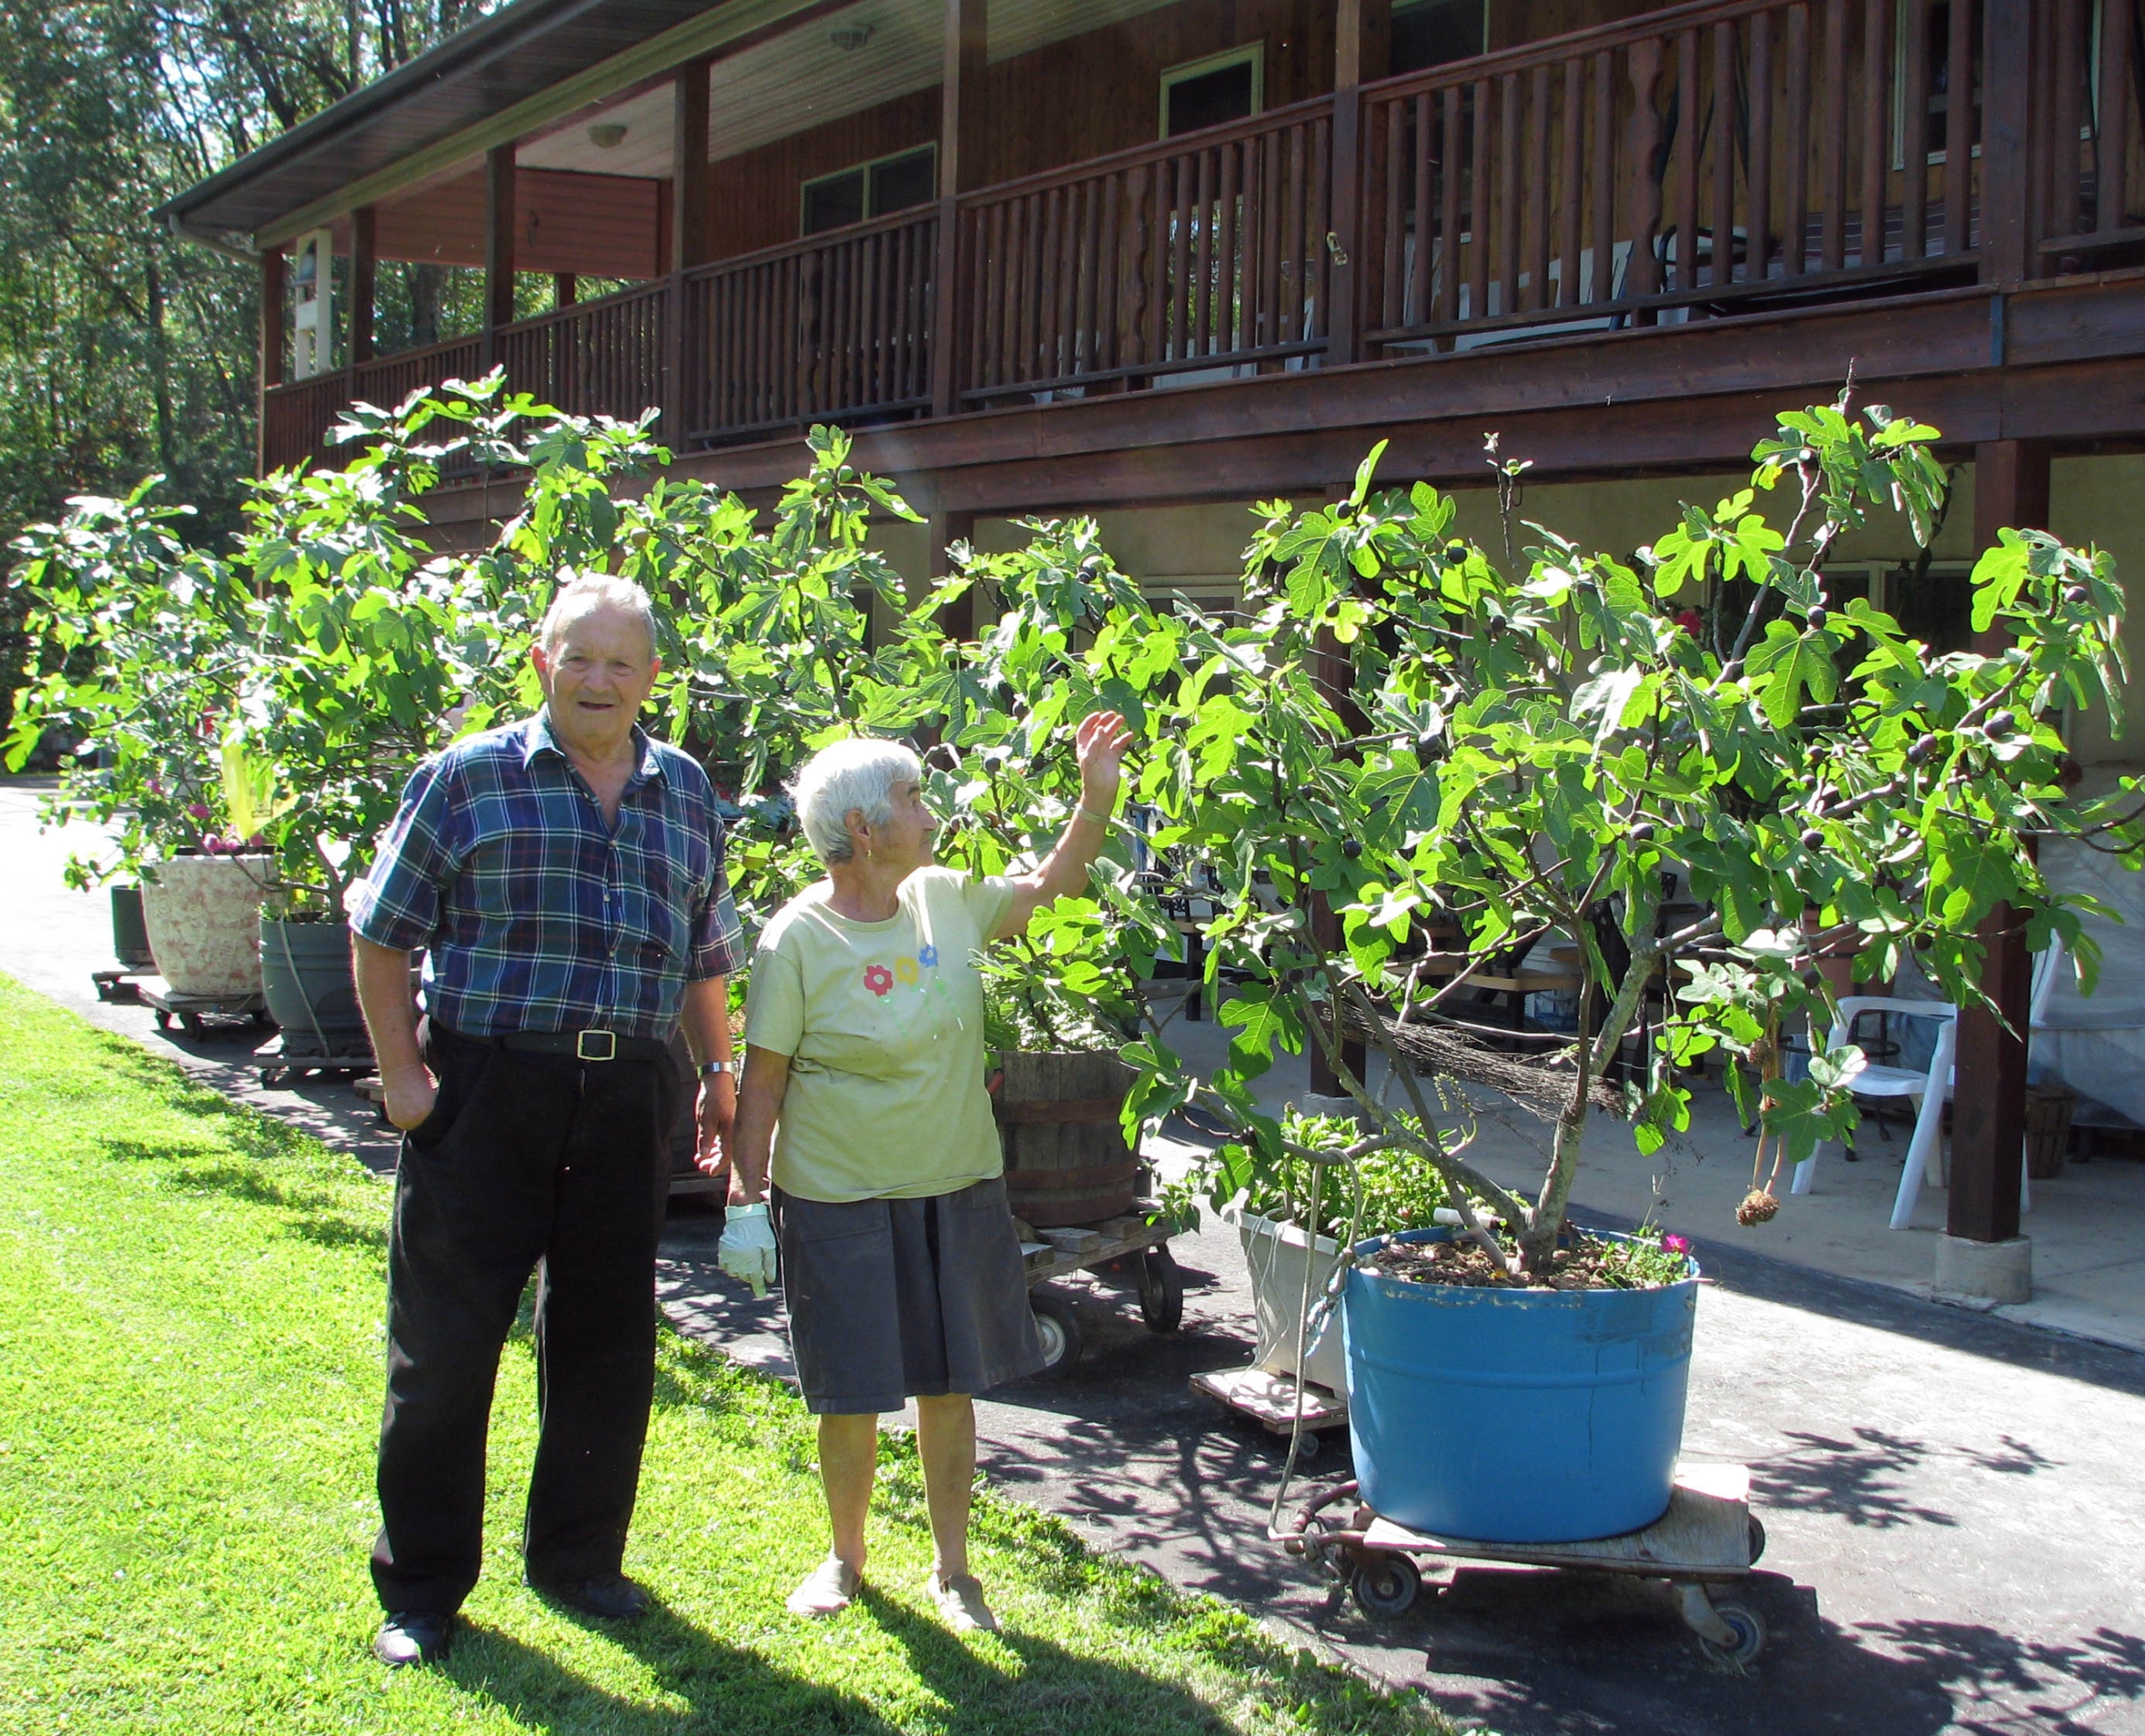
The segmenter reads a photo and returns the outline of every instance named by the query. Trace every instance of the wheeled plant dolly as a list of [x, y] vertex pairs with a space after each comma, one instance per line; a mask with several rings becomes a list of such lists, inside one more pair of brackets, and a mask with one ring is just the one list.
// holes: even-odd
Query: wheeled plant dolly
[[1716, 1601], [1715, 1594], [1746, 1581], [1765, 1546], [1764, 1527], [1750, 1508], [1748, 1467], [1739, 1465], [1680, 1466], [1667, 1512], [1650, 1527], [1617, 1537], [1567, 1543], [1510, 1544], [1433, 1537], [1382, 1517], [1357, 1500], [1359, 1485], [1351, 1481], [1324, 1492], [1301, 1510], [1295, 1529], [1278, 1536], [1284, 1548], [1330, 1571], [1366, 1615], [1375, 1620], [1397, 1619], [1417, 1602], [1425, 1562], [1486, 1562], [1518, 1567], [1610, 1573], [1664, 1580], [1677, 1593], [1681, 1615], [1709, 1660], [1740, 1665], [1756, 1658], [1765, 1645], [1765, 1625], [1755, 1609], [1738, 1601]]
[[1021, 1242], [1031, 1307], [1047, 1358], [1041, 1374], [1047, 1378], [1062, 1373], [1079, 1359], [1083, 1337], [1071, 1303], [1046, 1286], [1051, 1279], [1077, 1270], [1096, 1270], [1135, 1261], [1143, 1323], [1157, 1334], [1175, 1331], [1181, 1323], [1184, 1297], [1183, 1277], [1168, 1247], [1169, 1226], [1148, 1221], [1156, 1207], [1145, 1201], [1135, 1202], [1134, 1212], [1092, 1225], [1037, 1230], [1035, 1240]]

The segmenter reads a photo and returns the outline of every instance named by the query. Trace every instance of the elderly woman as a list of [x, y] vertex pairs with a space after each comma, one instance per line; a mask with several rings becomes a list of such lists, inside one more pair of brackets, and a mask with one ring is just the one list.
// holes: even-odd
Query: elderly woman
[[856, 1596], [866, 1562], [865, 1525], [876, 1459], [877, 1418], [913, 1396], [935, 1555], [927, 1589], [947, 1623], [959, 1631], [996, 1625], [967, 1559], [967, 1527], [975, 1453], [973, 1394], [1041, 1367], [985, 1077], [983, 989], [974, 959], [985, 944], [1019, 933], [1044, 903], [1084, 890], [1114, 806], [1129, 733], [1120, 716], [1103, 711], [1085, 718], [1076, 734], [1083, 795], [1058, 843], [1035, 873], [974, 881], [933, 864], [934, 821], [920, 800], [921, 764], [907, 748], [886, 741], [848, 740], [816, 754], [793, 787], [800, 821], [828, 876], [788, 903], [768, 925], [752, 964], [722, 1264], [735, 1274], [758, 1279], [779, 1240], [796, 1367], [809, 1409], [819, 1416], [819, 1460], [832, 1530], [832, 1553], [787, 1599], [798, 1615], [834, 1615]]

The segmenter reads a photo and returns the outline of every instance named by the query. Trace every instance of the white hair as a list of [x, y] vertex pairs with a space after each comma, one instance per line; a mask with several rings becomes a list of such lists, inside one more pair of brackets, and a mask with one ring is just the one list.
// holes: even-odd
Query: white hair
[[830, 866], [850, 861], [855, 848], [845, 822], [848, 813], [860, 810], [866, 825], [883, 826], [892, 819], [892, 793], [896, 783], [922, 781], [923, 767], [917, 755], [898, 741], [874, 738], [853, 738], [833, 743], [813, 755], [789, 787], [800, 823], [821, 863]]
[[652, 659], [659, 643], [654, 607], [644, 588], [628, 578], [593, 571], [572, 576], [560, 586], [544, 616], [540, 630], [540, 643], [547, 654], [554, 653], [570, 626], [588, 615], [607, 607], [637, 618], [646, 631]]

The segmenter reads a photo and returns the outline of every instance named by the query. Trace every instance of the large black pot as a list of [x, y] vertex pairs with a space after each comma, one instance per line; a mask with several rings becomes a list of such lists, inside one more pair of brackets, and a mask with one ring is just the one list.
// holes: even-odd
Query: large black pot
[[142, 904], [142, 890], [138, 885], [113, 885], [110, 889], [114, 953], [119, 964], [127, 971], [142, 972], [153, 970], [156, 965], [149, 943]]
[[261, 922], [261, 961], [264, 991], [271, 1015], [282, 1030], [285, 1052], [362, 1056], [370, 1052], [352, 970], [348, 923], [281, 922], [263, 917]]

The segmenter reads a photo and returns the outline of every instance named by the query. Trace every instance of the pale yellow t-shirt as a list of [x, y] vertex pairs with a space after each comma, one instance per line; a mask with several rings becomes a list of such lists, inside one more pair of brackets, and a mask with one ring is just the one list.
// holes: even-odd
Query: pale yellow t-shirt
[[853, 922], [831, 910], [825, 882], [791, 900], [766, 927], [753, 961], [747, 1000], [746, 1044], [792, 1056], [790, 1075], [773, 1149], [770, 1179], [788, 1195], [821, 1201], [928, 1196], [953, 1191], [1002, 1173], [1002, 1150], [985, 1084], [983, 988], [973, 958], [995, 933], [1016, 893], [1004, 877], [973, 881], [953, 870], [926, 867], [902, 882], [897, 915], [881, 922]]

